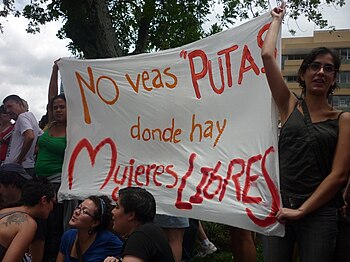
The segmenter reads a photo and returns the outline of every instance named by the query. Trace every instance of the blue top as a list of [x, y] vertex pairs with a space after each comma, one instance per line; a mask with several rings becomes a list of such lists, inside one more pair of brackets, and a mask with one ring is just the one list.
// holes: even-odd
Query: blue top
[[[103, 261], [108, 256], [120, 256], [123, 243], [117, 236], [112, 233], [108, 231], [100, 231], [97, 235], [95, 240], [83, 255], [83, 262], [99, 262]], [[72, 229], [65, 232], [62, 237], [60, 247], [60, 252], [64, 255], [65, 259], [64, 261], [69, 262], [79, 262], [79, 260], [70, 256], [71, 250], [77, 235], [77, 229]]]

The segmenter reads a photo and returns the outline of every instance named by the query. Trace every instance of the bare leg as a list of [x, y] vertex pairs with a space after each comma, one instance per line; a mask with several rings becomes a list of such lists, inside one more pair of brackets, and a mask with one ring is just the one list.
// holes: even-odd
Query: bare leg
[[208, 238], [205, 232], [201, 223], [201, 221], [199, 221], [198, 233], [198, 237], [200, 241], [202, 241], [206, 239], [208, 239]]
[[198, 233], [198, 237], [200, 241], [201, 246], [201, 250], [198, 252], [197, 256], [202, 257], [204, 257], [213, 253], [217, 251], [217, 249], [215, 245], [211, 242], [206, 234], [202, 225], [200, 221], [199, 222]]
[[237, 262], [256, 262], [256, 248], [254, 243], [253, 234], [251, 231], [246, 230], [234, 227], [230, 227], [229, 229], [231, 241], [231, 246], [234, 257], [234, 261]]
[[185, 229], [169, 228], [163, 228], [164, 231], [167, 236], [169, 243], [170, 246], [172, 250], [175, 261], [176, 262], [181, 262], [182, 252], [182, 245], [184, 233]]

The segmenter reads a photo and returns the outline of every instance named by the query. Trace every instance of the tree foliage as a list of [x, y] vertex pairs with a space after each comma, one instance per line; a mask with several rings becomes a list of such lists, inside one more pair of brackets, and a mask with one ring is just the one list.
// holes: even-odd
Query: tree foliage
[[[138, 0], [31, 0], [18, 11], [15, 0], [3, 0], [0, 6], [0, 17], [5, 17], [11, 14], [18, 16], [22, 15], [28, 19], [28, 33], [35, 33], [40, 32], [40, 26], [51, 21], [62, 19], [63, 25], [58, 33], [58, 37], [70, 39], [69, 49], [75, 54], [82, 54], [86, 58], [99, 58], [119, 56], [172, 48], [192, 42], [231, 26], [236, 22], [260, 15], [269, 8], [269, 0]], [[321, 7], [325, 5], [332, 5], [337, 8], [345, 5], [345, 0], [288, 0], [288, 9], [290, 18], [295, 19], [302, 15], [306, 16], [309, 21], [313, 21], [322, 28], [327, 26], [327, 21], [322, 18]], [[218, 21], [205, 30], [204, 24], [208, 21], [208, 15], [213, 15], [214, 8], [219, 5], [223, 9], [222, 13], [216, 17]]]

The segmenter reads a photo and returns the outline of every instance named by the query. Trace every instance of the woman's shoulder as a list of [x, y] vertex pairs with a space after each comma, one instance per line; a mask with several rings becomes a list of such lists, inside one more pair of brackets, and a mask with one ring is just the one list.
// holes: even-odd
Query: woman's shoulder
[[15, 217], [26, 218], [28, 220], [30, 217], [32, 221], [33, 220], [34, 220], [28, 213], [22, 210], [21, 211], [21, 207], [11, 207], [7, 208], [1, 209], [0, 214], [0, 220], [1, 218], [10, 217]]
[[350, 121], [350, 112], [344, 111], [340, 111], [338, 117], [338, 118], [343, 120], [344, 121]]
[[350, 112], [346, 112], [342, 111], [344, 112], [340, 112], [338, 118], [339, 123], [339, 127], [342, 128], [344, 127], [349, 128], [350, 124]]
[[5, 226], [15, 226], [19, 228], [19, 230], [26, 230], [34, 228], [35, 228], [36, 231], [37, 225], [37, 224], [35, 220], [27, 213], [23, 211], [19, 210], [15, 208], [5, 208], [7, 209], [2, 209], [0, 213], [0, 219]]

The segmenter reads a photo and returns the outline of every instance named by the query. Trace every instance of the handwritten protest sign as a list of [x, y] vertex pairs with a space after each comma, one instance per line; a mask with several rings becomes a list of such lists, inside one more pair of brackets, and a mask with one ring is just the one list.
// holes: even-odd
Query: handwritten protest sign
[[110, 59], [88, 60], [60, 59], [59, 66], [67, 99], [68, 115], [68, 145], [66, 150], [62, 183], [59, 193], [60, 199], [84, 198], [91, 194], [107, 194], [117, 200], [119, 189], [129, 186], [140, 186], [150, 191], [156, 197], [158, 213], [202, 219], [236, 226], [271, 235], [284, 235], [284, 228], [273, 218], [280, 205], [277, 145], [277, 113], [266, 80], [260, 54], [264, 37], [270, 21], [270, 15], [264, 15], [238, 27], [181, 47], [156, 53]]

